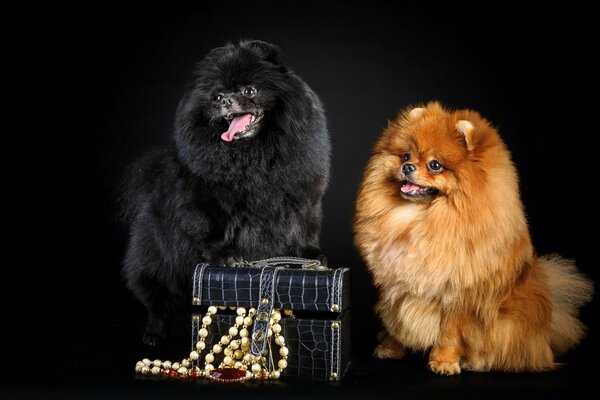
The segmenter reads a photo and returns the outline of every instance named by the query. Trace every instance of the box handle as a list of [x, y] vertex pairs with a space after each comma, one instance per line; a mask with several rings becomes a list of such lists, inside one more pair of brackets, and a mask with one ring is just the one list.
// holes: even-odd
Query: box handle
[[260, 268], [265, 266], [286, 265], [291, 266], [289, 267], [299, 266], [303, 269], [316, 270], [327, 270], [329, 267], [322, 265], [320, 261], [316, 259], [311, 259], [296, 257], [274, 257], [260, 260], [252, 261], [243, 261], [234, 265], [237, 267], [253, 267]]

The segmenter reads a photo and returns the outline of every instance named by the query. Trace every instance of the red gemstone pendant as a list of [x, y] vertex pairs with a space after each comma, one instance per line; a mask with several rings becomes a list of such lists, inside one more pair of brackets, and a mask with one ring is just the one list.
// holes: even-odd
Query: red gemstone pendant
[[209, 373], [208, 378], [214, 381], [226, 383], [242, 382], [246, 380], [246, 370], [234, 368], [219, 368], [214, 370]]

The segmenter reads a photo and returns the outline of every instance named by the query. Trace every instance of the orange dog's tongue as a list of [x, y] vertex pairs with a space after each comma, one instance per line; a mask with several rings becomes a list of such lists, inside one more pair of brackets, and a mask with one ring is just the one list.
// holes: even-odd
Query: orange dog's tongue
[[232, 141], [236, 133], [242, 131], [250, 124], [251, 120], [252, 114], [245, 114], [240, 116], [236, 117], [232, 120], [228, 129], [225, 133], [224, 131], [221, 136], [222, 140], [229, 142]]
[[403, 185], [402, 184], [401, 190], [403, 193], [407, 193], [416, 190], [420, 190], [422, 187], [418, 185], [411, 183], [408, 182]]

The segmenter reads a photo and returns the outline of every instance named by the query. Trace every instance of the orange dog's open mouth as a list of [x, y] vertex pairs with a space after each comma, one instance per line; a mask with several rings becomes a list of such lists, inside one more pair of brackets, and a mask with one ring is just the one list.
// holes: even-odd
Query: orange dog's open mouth
[[406, 181], [401, 185], [401, 190], [403, 197], [408, 198], [415, 198], [430, 197], [435, 196], [438, 192], [438, 190], [432, 187], [424, 187], [408, 181]]

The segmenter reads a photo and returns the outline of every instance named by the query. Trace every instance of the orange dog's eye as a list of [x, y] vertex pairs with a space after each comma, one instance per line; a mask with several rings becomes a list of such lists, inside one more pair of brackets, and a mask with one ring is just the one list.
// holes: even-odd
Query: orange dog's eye
[[437, 160], [433, 160], [428, 163], [429, 168], [432, 172], [437, 173], [441, 172], [443, 170], [443, 166]]
[[402, 161], [403, 163], [408, 161], [410, 158], [410, 153], [404, 153], [402, 156]]

